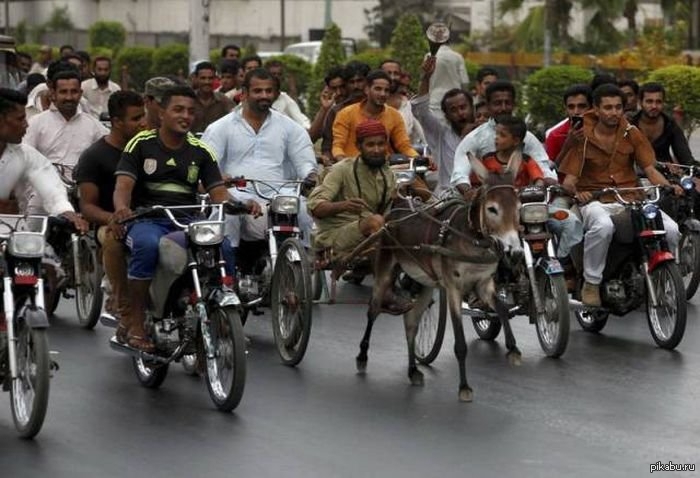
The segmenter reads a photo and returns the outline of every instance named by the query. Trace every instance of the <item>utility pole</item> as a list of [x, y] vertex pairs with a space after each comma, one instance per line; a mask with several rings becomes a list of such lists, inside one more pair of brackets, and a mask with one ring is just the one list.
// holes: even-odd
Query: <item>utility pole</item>
[[550, 66], [551, 62], [551, 18], [550, 20], [551, 14], [551, 0], [545, 0], [544, 7], [544, 34], [543, 57], [543, 66], [546, 67]]
[[10, 8], [9, 7], [9, 0], [4, 0], [4, 13], [5, 17], [4, 34], [6, 35], [10, 35], [10, 23], [9, 12]]
[[332, 22], [332, 0], [325, 0], [325, 7], [324, 26], [326, 29], [329, 28]]
[[280, 43], [280, 51], [284, 51], [285, 46], [286, 42], [286, 29], [285, 25], [286, 21], [285, 0], [280, 0], [280, 38], [281, 36]]
[[209, 56], [209, 22], [210, 18], [209, 13], [210, 0], [190, 0], [190, 30], [189, 34], [190, 38], [189, 59], [191, 66], [197, 61], [208, 60]]

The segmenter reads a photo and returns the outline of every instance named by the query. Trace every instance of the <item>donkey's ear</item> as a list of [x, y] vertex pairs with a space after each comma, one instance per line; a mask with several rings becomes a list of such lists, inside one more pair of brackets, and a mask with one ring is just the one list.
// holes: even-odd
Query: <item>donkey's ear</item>
[[480, 179], [482, 184], [489, 175], [489, 172], [480, 159], [476, 158], [471, 152], [467, 152], [467, 154], [472, 170]]
[[516, 178], [517, 176], [523, 161], [523, 157], [521, 148], [516, 148], [511, 155], [509, 159], [508, 164], [504, 172], [512, 174], [513, 178]]

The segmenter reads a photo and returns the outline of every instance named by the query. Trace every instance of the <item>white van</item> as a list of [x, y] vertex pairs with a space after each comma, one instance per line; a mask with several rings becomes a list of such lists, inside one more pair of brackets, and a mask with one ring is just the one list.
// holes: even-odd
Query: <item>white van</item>
[[[300, 57], [313, 64], [315, 64], [320, 53], [322, 42], [320, 41], [312, 41], [308, 42], [304, 42], [288, 45], [284, 50], [284, 54], [292, 54]], [[352, 57], [355, 53], [355, 41], [352, 39], [341, 39], [346, 53], [346, 58]]]

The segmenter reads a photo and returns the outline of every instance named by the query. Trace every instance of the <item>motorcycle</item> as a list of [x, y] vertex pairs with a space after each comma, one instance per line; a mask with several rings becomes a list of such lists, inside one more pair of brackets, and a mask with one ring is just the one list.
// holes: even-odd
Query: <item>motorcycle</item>
[[237, 255], [238, 289], [241, 299], [241, 320], [244, 325], [249, 313], [260, 316], [259, 306], [270, 305], [274, 340], [281, 360], [285, 365], [296, 366], [303, 358], [310, 338], [312, 311], [311, 262], [302, 241], [302, 232], [298, 222], [302, 181], [296, 180], [266, 181], [241, 177], [230, 180], [227, 185], [243, 191], [250, 183], [255, 194], [266, 201], [268, 223], [264, 240], [254, 241], [241, 239]]
[[[684, 295], [685, 290], [679, 269], [665, 239], [666, 235], [661, 214], [657, 204], [661, 197], [660, 185], [625, 188], [606, 188], [594, 194], [594, 199], [606, 195], [612, 195], [618, 203], [625, 207], [624, 211], [611, 217], [616, 229], [608, 252], [600, 291], [602, 307], [592, 308], [584, 306], [580, 303], [583, 278], [579, 278], [574, 296], [576, 308], [575, 315], [580, 325], [585, 331], [598, 332], [605, 327], [610, 313], [620, 316], [625, 315], [646, 303], [647, 320], [653, 339], [662, 348], [673, 349], [680, 343], [685, 330], [687, 314], [687, 303]], [[624, 193], [638, 194], [637, 199], [624, 199]]]
[[[521, 232], [520, 237], [523, 253], [515, 256], [510, 260], [506, 259], [499, 265], [495, 279], [497, 296], [507, 307], [511, 318], [517, 315], [528, 315], [530, 323], [536, 325], [538, 339], [542, 349], [548, 357], [559, 357], [565, 352], [568, 342], [570, 323], [569, 300], [564, 271], [555, 254], [554, 238], [547, 228], [547, 222], [550, 217], [548, 206], [552, 195], [560, 191], [560, 186], [550, 186], [545, 189], [533, 185], [520, 190], [519, 195], [521, 206], [520, 212]], [[502, 326], [495, 312], [469, 298], [463, 305], [463, 313], [471, 317], [478, 336], [485, 340], [494, 340], [500, 332]], [[558, 211], [557, 215], [566, 214], [566, 211]]]
[[[86, 329], [93, 329], [99, 320], [103, 299], [101, 284], [103, 273], [99, 258], [94, 230], [85, 235], [76, 235], [69, 221], [53, 217], [49, 225], [48, 240], [55, 254], [54, 260], [44, 260], [46, 311], [52, 317], [62, 296], [67, 299], [75, 298], [77, 316], [80, 325]], [[75, 210], [79, 210], [77, 185], [67, 174], [68, 168], [62, 165], [55, 165]], [[75, 292], [74, 296], [69, 293], [72, 288]]]
[[[150, 302], [146, 312], [145, 331], [155, 342], [155, 352], [147, 353], [121, 343], [114, 336], [110, 341], [111, 349], [131, 355], [136, 378], [146, 388], [158, 388], [166, 378], [170, 363], [197, 356], [197, 362], [204, 367], [209, 395], [217, 408], [222, 411], [231, 411], [238, 405], [243, 395], [246, 377], [246, 355], [243, 329], [238, 316], [242, 304], [233, 288], [233, 278], [226, 273], [221, 247], [224, 240], [224, 210], [229, 214], [241, 214], [248, 210], [243, 204], [201, 204], [189, 206], [155, 206], [138, 210], [126, 223], [146, 217], [164, 216], [180, 230], [162, 237], [159, 244], [159, 261], [150, 289]], [[117, 327], [117, 320], [108, 315], [103, 315], [100, 320], [106, 326]], [[191, 222], [184, 224], [183, 213], [191, 217]]]
[[2, 291], [4, 317], [0, 317], [0, 381], [3, 391], [10, 391], [12, 415], [15, 427], [21, 437], [32, 438], [40, 431], [45, 418], [48, 404], [51, 368], [58, 369], [51, 361], [47, 335], [48, 321], [44, 306], [43, 280], [41, 276], [41, 263], [45, 250], [45, 237], [48, 221], [47, 216], [32, 216], [0, 215], [0, 266], [3, 272]]
[[700, 177], [700, 171], [697, 165], [685, 165], [666, 163], [657, 163], [657, 167], [669, 181], [679, 184], [686, 192], [683, 196], [662, 204], [662, 209], [677, 222], [681, 233], [678, 254], [678, 263], [685, 288], [686, 299], [690, 300], [695, 294], [700, 284], [700, 222], [696, 217], [695, 206], [699, 196], [695, 188], [694, 178]]

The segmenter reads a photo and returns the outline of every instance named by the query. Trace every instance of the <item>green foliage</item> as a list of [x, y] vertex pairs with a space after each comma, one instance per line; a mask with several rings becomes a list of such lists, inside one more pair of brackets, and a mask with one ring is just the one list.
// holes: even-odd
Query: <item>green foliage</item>
[[654, 82], [658, 82], [664, 85], [666, 92], [665, 103], [671, 107], [681, 106], [683, 113], [683, 120], [682, 125], [688, 137], [700, 126], [700, 68], [681, 65], [675, 65], [653, 71], [649, 76], [649, 81]]
[[[365, 9], [364, 12], [367, 19], [367, 25], [365, 29], [371, 39], [379, 43], [380, 46], [385, 47], [391, 42], [393, 34], [398, 24], [401, 14], [412, 14], [417, 15], [428, 22], [434, 21], [438, 13], [436, 9], [434, 0], [379, 0], [378, 5], [371, 9]], [[420, 36], [424, 38], [424, 32], [422, 31]]]
[[189, 50], [187, 45], [181, 44], [170, 44], [158, 48], [154, 51], [151, 70], [151, 76], [159, 76], [170, 75], [187, 77], [189, 68]]
[[525, 95], [522, 99], [531, 118], [531, 122], [536, 126], [550, 126], [565, 116], [565, 109], [563, 101], [563, 94], [567, 88], [574, 84], [590, 82], [593, 75], [591, 71], [577, 66], [559, 65], [541, 69], [530, 75], [527, 79], [525, 87]]
[[415, 14], [406, 13], [399, 18], [397, 26], [392, 35], [391, 44], [392, 57], [401, 63], [403, 69], [411, 75], [411, 85], [414, 90], [416, 89], [420, 80], [422, 62], [425, 55], [429, 50], [429, 46], [422, 27], [419, 17]]
[[347, 61], [357, 61], [368, 64], [372, 70], [378, 68], [382, 61], [391, 57], [387, 49], [367, 49], [350, 57]]
[[113, 51], [117, 51], [124, 46], [126, 39], [126, 29], [121, 23], [114, 21], [97, 21], [89, 27], [89, 43], [92, 48], [107, 48]]
[[16, 48], [18, 52], [22, 52], [28, 54], [32, 57], [33, 61], [36, 61], [38, 57], [41, 46], [40, 44], [32, 43], [26, 43], [24, 44], [18, 44]]
[[45, 28], [51, 31], [61, 31], [72, 30], [75, 28], [72, 20], [70, 16], [68, 6], [61, 7], [54, 7], [48, 21], [44, 24]]
[[217, 48], [215, 49], [211, 49], [209, 53], [209, 57], [211, 62], [218, 66], [221, 60], [221, 48]]
[[17, 44], [23, 44], [27, 42], [29, 34], [29, 27], [26, 20], [20, 20], [15, 27], [14, 32], [14, 36]]
[[248, 56], [252, 56], [257, 55], [257, 48], [255, 44], [253, 43], [249, 43], [243, 47], [241, 51], [241, 54], [240, 59], [244, 58]]
[[288, 54], [271, 57], [265, 61], [275, 60], [280, 61], [284, 64], [285, 78], [282, 85], [282, 90], [288, 92], [291, 90], [290, 83], [293, 82], [298, 95], [303, 95], [306, 91], [312, 78], [313, 69], [310, 63], [296, 55], [290, 55]]
[[91, 47], [87, 50], [90, 55], [92, 62], [97, 57], [105, 57], [114, 60], [115, 57], [114, 52], [112, 49], [104, 47]]
[[470, 82], [473, 83], [476, 81], [477, 72], [481, 67], [482, 66], [470, 60], [465, 58], [465, 67], [467, 71], [469, 78]]
[[129, 75], [129, 87], [142, 92], [145, 83], [151, 76], [151, 68], [153, 63], [154, 49], [150, 47], [138, 46], [134, 47], [127, 47], [122, 49], [119, 54], [116, 61], [116, 68], [117, 72], [121, 72], [123, 67], [127, 67]]
[[319, 54], [318, 60], [314, 66], [312, 79], [308, 94], [308, 109], [312, 117], [316, 113], [319, 103], [319, 97], [324, 85], [324, 77], [329, 69], [343, 64], [345, 60], [345, 50], [341, 42], [342, 34], [340, 29], [334, 22], [326, 29]]

